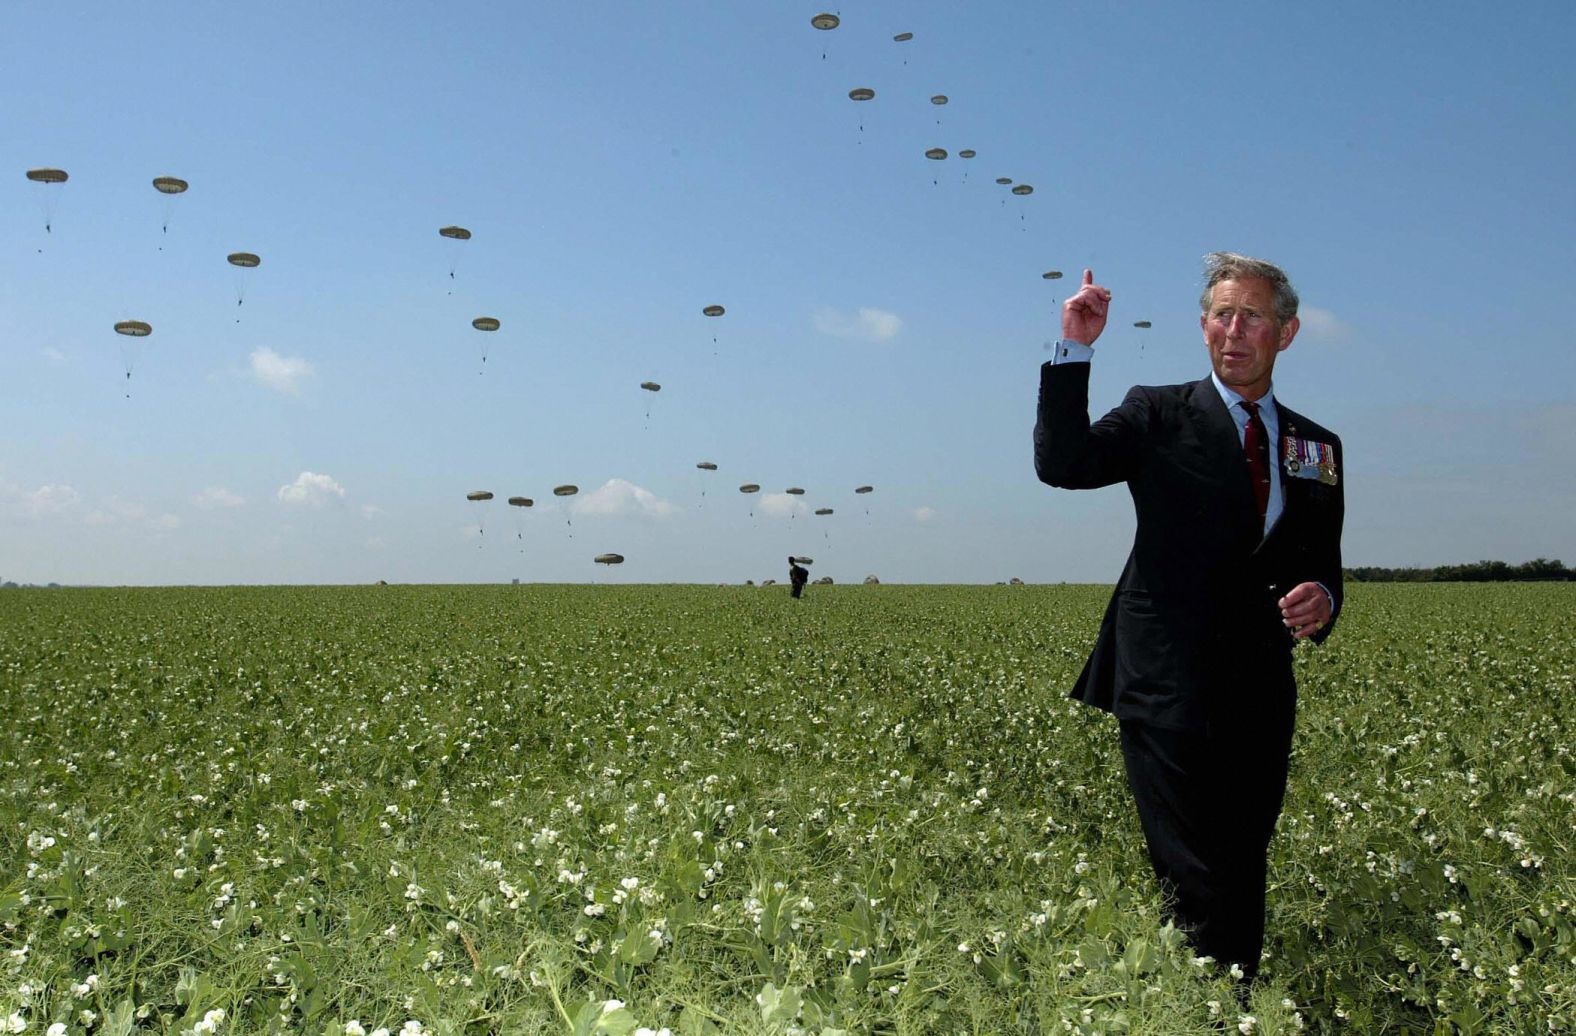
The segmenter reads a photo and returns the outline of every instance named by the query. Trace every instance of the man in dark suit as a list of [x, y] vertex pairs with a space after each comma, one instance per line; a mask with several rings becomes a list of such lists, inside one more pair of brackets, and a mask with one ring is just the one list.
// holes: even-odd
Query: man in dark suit
[[1296, 702], [1291, 649], [1302, 639], [1323, 642], [1340, 610], [1344, 470], [1338, 437], [1277, 401], [1271, 386], [1274, 361], [1298, 333], [1297, 296], [1282, 270], [1269, 263], [1228, 252], [1208, 255], [1200, 321], [1212, 375], [1191, 384], [1131, 388], [1122, 404], [1092, 424], [1087, 413], [1091, 349], [1105, 327], [1111, 296], [1086, 269], [1080, 291], [1062, 307], [1062, 336], [1053, 359], [1043, 365], [1034, 438], [1036, 473], [1048, 485], [1081, 490], [1126, 482], [1137, 514], [1135, 542], [1072, 696], [1116, 715], [1128, 778], [1153, 866], [1173, 917], [1199, 949], [1250, 981], [1257, 973], [1263, 942], [1267, 849], [1284, 797]]

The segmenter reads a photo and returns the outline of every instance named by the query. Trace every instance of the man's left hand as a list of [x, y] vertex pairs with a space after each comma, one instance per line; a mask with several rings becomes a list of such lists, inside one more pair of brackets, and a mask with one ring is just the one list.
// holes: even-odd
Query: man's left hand
[[1304, 582], [1295, 587], [1277, 602], [1285, 622], [1294, 640], [1301, 640], [1311, 636], [1327, 625], [1332, 616], [1331, 600], [1324, 589], [1317, 582]]

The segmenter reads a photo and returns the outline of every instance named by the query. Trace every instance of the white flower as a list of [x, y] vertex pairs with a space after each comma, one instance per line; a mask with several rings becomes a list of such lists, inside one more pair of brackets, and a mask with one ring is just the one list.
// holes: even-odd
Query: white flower
[[14, 1011], [5, 1020], [5, 1033], [21, 1033], [25, 1031], [27, 1027], [27, 1022], [21, 1011]]
[[1257, 1021], [1256, 1017], [1252, 1015], [1240, 1015], [1238, 1025], [1238, 1031], [1244, 1035], [1253, 1033], [1256, 1029]]
[[65, 1036], [67, 1030], [65, 1024], [60, 1022], [55, 1022], [50, 1025], [46, 1031], [46, 1036]]
[[401, 1036], [420, 1036], [423, 1032], [422, 1024], [418, 1020], [410, 1019], [405, 1022], [400, 1031]]
[[343, 1030], [345, 1036], [366, 1036], [366, 1031], [359, 1021], [359, 1019], [353, 1019], [346, 1023]]

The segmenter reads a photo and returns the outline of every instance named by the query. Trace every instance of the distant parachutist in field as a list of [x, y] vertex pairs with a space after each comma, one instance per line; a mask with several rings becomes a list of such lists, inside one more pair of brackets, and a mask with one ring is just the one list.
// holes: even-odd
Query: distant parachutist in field
[[[640, 383], [640, 388], [648, 393], [655, 394], [660, 392], [662, 386], [656, 382], [647, 380]], [[651, 413], [651, 400], [648, 396], [645, 417], [648, 429]]]
[[[930, 100], [933, 106], [939, 108], [948, 104], [949, 100], [948, 96], [944, 94], [933, 95]], [[936, 120], [936, 126], [940, 127], [941, 121], [939, 109]]]
[[[925, 151], [925, 157], [930, 160], [935, 161], [943, 161], [948, 157], [948, 153], [945, 149], [938, 147], [933, 147]], [[933, 178], [933, 186], [939, 185], [939, 176]]]
[[[746, 483], [739, 487], [740, 494], [752, 495], [758, 493], [760, 489], [760, 485], [753, 483]], [[749, 507], [749, 516], [753, 521], [753, 500]]]
[[[790, 487], [784, 490], [785, 494], [795, 497], [801, 497], [805, 494], [805, 490], [801, 487]], [[790, 508], [790, 520], [796, 517], [794, 510]]]
[[[704, 460], [696, 464], [696, 468], [701, 471], [714, 472], [718, 470], [717, 465], [713, 462]], [[703, 479], [702, 483], [701, 494], [702, 502], [700, 506], [704, 508], [704, 499], [706, 495], [706, 491]]]
[[[1034, 188], [1030, 185], [1025, 183], [1019, 183], [1011, 187], [1011, 194], [1018, 196], [1026, 196], [1030, 195], [1034, 192]], [[1020, 208], [1020, 221], [1023, 231], [1027, 232], [1025, 212]]]
[[[702, 311], [703, 315], [709, 318], [717, 318], [723, 316], [726, 311], [723, 305], [712, 304], [704, 307]], [[717, 354], [717, 344], [718, 340], [715, 330], [713, 334], [714, 358]]]
[[[848, 95], [850, 99], [856, 102], [864, 102], [872, 100], [875, 96], [875, 92], [872, 88], [864, 87], [860, 87], [850, 90]], [[862, 144], [863, 122], [862, 109], [859, 124], [860, 139], [858, 143]]]
[[[963, 149], [958, 152], [958, 158], [967, 160], [976, 157], [977, 153], [974, 149]], [[968, 168], [965, 164], [962, 182], [966, 184], [968, 175]]]
[[[905, 31], [894, 35], [893, 41], [900, 44], [908, 42], [913, 39], [913, 33]], [[907, 67], [908, 60], [905, 54], [902, 62], [903, 66]]]

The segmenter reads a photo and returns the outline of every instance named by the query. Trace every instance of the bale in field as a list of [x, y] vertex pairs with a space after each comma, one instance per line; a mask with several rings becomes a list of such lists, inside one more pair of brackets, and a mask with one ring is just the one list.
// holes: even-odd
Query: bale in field
[[828, 576], [824, 576], [814, 581], [816, 585], [833, 585], [834, 582], [832, 577]]
[[1009, 581], [1009, 585], [1018, 586], [1026, 585], [1020, 577], [1013, 576]]
[[879, 585], [881, 580], [874, 574], [870, 574], [865, 577], [863, 581], [865, 585]]

